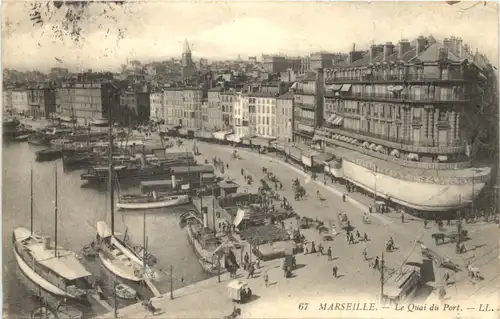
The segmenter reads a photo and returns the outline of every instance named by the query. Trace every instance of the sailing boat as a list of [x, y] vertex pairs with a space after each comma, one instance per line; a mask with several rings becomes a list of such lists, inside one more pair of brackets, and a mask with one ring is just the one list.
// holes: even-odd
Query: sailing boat
[[55, 178], [55, 206], [54, 210], [55, 220], [55, 227], [54, 244], [51, 243], [50, 238], [35, 234], [33, 231], [33, 173], [31, 170], [31, 193], [30, 197], [31, 207], [31, 222], [30, 229], [23, 227], [14, 228], [13, 233], [13, 248], [17, 263], [22, 273], [35, 285], [37, 293], [43, 291], [53, 296], [88, 305], [87, 295], [91, 291], [92, 287], [89, 281], [91, 275], [86, 269], [78, 260], [75, 254], [71, 251], [58, 247], [57, 238], [57, 218], [58, 214], [57, 201], [57, 167], [56, 165]]
[[112, 128], [112, 125], [109, 126], [109, 165], [108, 178], [110, 193], [111, 228], [109, 228], [105, 221], [97, 221], [97, 241], [100, 246], [99, 259], [103, 266], [113, 274], [118, 277], [134, 282], [139, 282], [146, 278], [153, 279], [155, 275], [153, 271], [148, 267], [143, 270], [143, 261], [141, 257], [131, 249], [121, 240], [115, 237], [114, 220], [114, 183], [113, 178], [114, 172], [112, 160], [113, 145]]

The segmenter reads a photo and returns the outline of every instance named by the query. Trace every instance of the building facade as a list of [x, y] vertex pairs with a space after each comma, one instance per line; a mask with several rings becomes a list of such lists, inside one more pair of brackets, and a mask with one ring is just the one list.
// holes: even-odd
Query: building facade
[[201, 106], [201, 127], [200, 129], [204, 130], [208, 130], [210, 126], [209, 121], [209, 116], [208, 101], [207, 99], [203, 99]]
[[297, 81], [294, 91], [294, 112], [293, 116], [294, 120], [293, 124], [294, 140], [305, 143], [311, 143], [316, 127], [322, 126], [323, 120], [323, 100], [324, 84], [323, 69], [318, 69], [313, 74], [309, 73], [304, 76], [304, 79]]
[[11, 89], [4, 89], [2, 93], [3, 93], [3, 110], [8, 112], [12, 112], [13, 110], [12, 91]]
[[27, 89], [28, 97], [27, 95], [30, 112], [30, 116], [36, 118], [49, 118], [56, 113], [56, 98], [55, 89], [51, 88], [29, 88]]
[[250, 97], [252, 105], [255, 105], [255, 123], [256, 123], [254, 132], [257, 136], [261, 137], [272, 138], [276, 138], [277, 134], [277, 124], [276, 120], [277, 116], [277, 102], [276, 95], [271, 93], [251, 93]]
[[183, 97], [183, 88], [166, 88], [163, 93], [164, 95], [164, 100], [166, 115], [166, 124], [173, 125], [182, 125], [183, 113], [182, 115], [184, 102]]
[[264, 71], [268, 72], [269, 73], [277, 73], [282, 72], [286, 70], [288, 66], [288, 62], [286, 58], [287, 57], [279, 56], [265, 56], [263, 60], [263, 65]]
[[276, 116], [277, 130], [277, 139], [284, 142], [288, 143], [292, 142], [293, 136], [293, 111], [294, 99], [293, 92], [288, 92], [284, 94], [277, 97], [277, 112]]
[[461, 209], [471, 205], [490, 179], [491, 169], [488, 165], [473, 166], [473, 143], [480, 112], [477, 107], [480, 91], [477, 84], [481, 82], [482, 69], [466, 51], [463, 45], [457, 46], [446, 42], [440, 43], [419, 36], [413, 43], [402, 39], [396, 46], [389, 42], [371, 46], [369, 52], [359, 59], [325, 70], [324, 110], [322, 116], [322, 127], [315, 130], [314, 143], [326, 151], [342, 159], [335, 164], [335, 173], [353, 184], [406, 209], [421, 214]]
[[233, 132], [235, 137], [234, 140], [238, 142], [244, 137], [248, 137], [250, 133], [249, 126], [249, 96], [239, 93], [235, 96], [235, 100], [233, 110]]
[[151, 114], [150, 111], [151, 110], [150, 103], [150, 94], [147, 90], [142, 92], [138, 92], [137, 95], [137, 103], [138, 109], [137, 107], [138, 113], [137, 112], [138, 118], [138, 122], [140, 123], [144, 123], [149, 120]]
[[12, 108], [15, 113], [28, 115], [30, 112], [30, 108], [28, 102], [28, 94], [27, 90], [23, 89], [15, 89], [13, 90], [12, 91]]
[[195, 88], [184, 88], [183, 92], [183, 96], [184, 104], [182, 114], [183, 118], [182, 125], [187, 128], [194, 130], [201, 129], [202, 125], [201, 112], [203, 99], [205, 94], [203, 89]]
[[164, 105], [164, 96], [163, 92], [151, 92], [150, 94], [151, 114], [151, 118], [160, 119], [166, 121], [166, 117]]
[[208, 124], [207, 129], [212, 130], [220, 130], [224, 128], [224, 124], [222, 116], [221, 97], [222, 88], [214, 88], [208, 90], [208, 103], [207, 107], [208, 111]]
[[80, 122], [87, 123], [93, 119], [109, 118], [110, 111], [112, 112], [113, 120], [120, 121], [122, 115], [117, 106], [120, 106], [120, 93], [117, 88], [109, 83], [78, 83], [74, 84], [63, 84], [61, 88], [56, 88], [56, 105], [61, 116], [69, 118], [74, 117]]
[[224, 127], [224, 129], [228, 130], [232, 129], [233, 124], [233, 111], [234, 103], [236, 100], [236, 96], [235, 92], [231, 91], [227, 91], [225, 92], [221, 92], [220, 95], [222, 114], [222, 119]]

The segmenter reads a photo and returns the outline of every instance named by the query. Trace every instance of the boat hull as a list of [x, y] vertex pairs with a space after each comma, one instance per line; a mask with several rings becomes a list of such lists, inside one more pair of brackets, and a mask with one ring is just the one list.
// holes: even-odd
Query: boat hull
[[213, 275], [226, 273], [226, 268], [219, 267], [219, 268], [212, 263], [208, 262], [208, 259], [211, 254], [207, 251], [202, 248], [200, 243], [195, 239], [191, 226], [188, 221], [187, 228], [187, 234], [188, 240], [193, 247], [196, 254], [198, 258], [198, 261], [204, 270], [204, 271]]
[[99, 255], [99, 260], [103, 267], [110, 272], [118, 277], [122, 279], [128, 280], [132, 282], [140, 282], [141, 278], [137, 276], [131, 275], [128, 272], [124, 271], [119, 267], [113, 264], [111, 260], [106, 257], [102, 252], [99, 252], [98, 257]]
[[133, 210], [152, 209], [163, 208], [177, 206], [187, 204], [191, 201], [188, 195], [179, 195], [174, 199], [169, 199], [152, 202], [140, 203], [136, 203], [118, 202], [117, 205], [118, 208], [128, 210]]

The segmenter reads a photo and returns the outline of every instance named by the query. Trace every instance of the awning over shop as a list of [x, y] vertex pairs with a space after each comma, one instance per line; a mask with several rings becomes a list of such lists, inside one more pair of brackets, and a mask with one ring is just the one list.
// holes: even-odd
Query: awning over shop
[[226, 140], [232, 142], [239, 143], [241, 141], [241, 137], [238, 136], [234, 134], [229, 134], [227, 135], [226, 136]]
[[362, 146], [366, 148], [369, 148], [370, 144], [369, 143], [365, 141], [366, 142], [363, 142]]
[[314, 132], [314, 128], [306, 125], [302, 124], [299, 123], [298, 125], [298, 129], [302, 131], [304, 131], [310, 133]]
[[336, 114], [332, 114], [328, 117], [327, 122], [332, 123], [336, 117]]
[[404, 87], [400, 85], [396, 86], [394, 86], [393, 89], [393, 91], [398, 92], [402, 90], [403, 90]]
[[395, 149], [393, 149], [390, 153], [391, 156], [398, 157], [400, 156], [399, 150]]
[[373, 144], [370, 144], [369, 148], [370, 150], [374, 150], [376, 148], [376, 144], [372, 143]]
[[342, 86], [341, 84], [333, 84], [335, 85], [331, 85], [327, 87], [328, 90], [337, 91], [341, 90]]
[[229, 134], [230, 134], [230, 132], [224, 131], [217, 131], [219, 132], [214, 132], [213, 135], [215, 139], [220, 140], [225, 140], [225, 136]]
[[319, 141], [323, 140], [323, 136], [317, 134], [316, 133], [313, 137], [312, 141], [314, 142], [315, 141]]
[[245, 145], [249, 145], [250, 143], [251, 137], [253, 136], [246, 135], [242, 137], [241, 138], [241, 142]]
[[326, 162], [330, 161], [333, 157], [333, 155], [326, 153], [320, 153], [316, 155], [313, 155], [313, 165], [322, 165]]
[[341, 125], [343, 121], [343, 117], [338, 117], [331, 123], [334, 125]]
[[260, 146], [264, 147], [268, 147], [270, 146], [272, 141], [274, 141], [274, 139], [272, 138], [256, 137], [252, 137], [250, 140], [252, 145]]
[[376, 145], [375, 151], [381, 152], [383, 148], [383, 146], [379, 145], [377, 147]]
[[288, 148], [287, 152], [289, 156], [296, 160], [301, 160], [301, 156], [302, 152], [301, 150], [293, 146]]
[[214, 137], [212, 132], [206, 131], [202, 131], [200, 130], [195, 132], [195, 137], [203, 138], [208, 139], [210, 139]]
[[350, 84], [344, 84], [341, 89], [340, 91], [342, 92], [346, 92], [350, 91], [352, 85]]
[[277, 150], [281, 151], [285, 151], [286, 149], [286, 148], [285, 144], [278, 141], [273, 141], [272, 143], [271, 141], [271, 146], [275, 148]]
[[444, 162], [448, 161], [448, 157], [445, 155], [439, 155], [438, 157], [438, 161], [443, 162]]
[[351, 144], [359, 144], [359, 141], [357, 139], [353, 139], [351, 142]]
[[409, 160], [413, 160], [418, 161], [419, 159], [419, 155], [415, 153], [409, 153], [407, 156], [407, 157]]
[[178, 130], [178, 131], [180, 135], [184, 135], [187, 136], [188, 134], [188, 130], [186, 128], [182, 128]]

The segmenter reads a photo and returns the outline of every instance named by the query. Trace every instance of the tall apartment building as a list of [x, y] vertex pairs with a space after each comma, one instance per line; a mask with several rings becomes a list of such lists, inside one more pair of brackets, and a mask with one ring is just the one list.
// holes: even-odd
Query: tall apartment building
[[249, 103], [255, 107], [251, 109], [255, 114], [255, 118], [254, 123], [256, 123], [253, 132], [256, 135], [260, 137], [272, 138], [276, 138], [277, 134], [277, 121], [276, 123], [277, 103], [276, 94], [272, 93], [252, 93], [248, 95], [249, 97]]
[[183, 115], [183, 120], [182, 125], [189, 129], [199, 129], [202, 127], [201, 116], [201, 108], [205, 93], [203, 89], [195, 88], [184, 88], [183, 93], [184, 102]]
[[439, 43], [419, 36], [413, 47], [408, 40], [401, 40], [396, 46], [389, 42], [382, 45], [373, 45], [365, 56], [348, 64], [338, 65], [325, 70], [326, 89], [324, 99], [323, 127], [315, 132], [316, 143], [326, 151], [342, 159], [334, 165], [344, 179], [397, 205], [420, 214], [460, 210], [472, 203], [490, 179], [491, 169], [488, 165], [473, 165], [472, 143], [476, 140], [478, 118], [482, 115], [477, 107], [479, 92], [478, 86], [483, 70], [480, 65], [466, 58], [466, 47], [461, 44]]
[[150, 100], [151, 108], [150, 112], [151, 114], [151, 118], [161, 119], [165, 121], [166, 121], [166, 117], [164, 105], [164, 96], [163, 91], [157, 91], [155, 92], [151, 92], [150, 95]]
[[30, 111], [30, 116], [36, 118], [50, 118], [51, 114], [56, 114], [56, 99], [55, 88], [50, 88], [38, 87], [36, 88], [27, 88], [27, 95], [28, 103]]
[[15, 113], [28, 115], [30, 112], [30, 110], [28, 102], [28, 94], [27, 90], [23, 89], [14, 89], [11, 94], [12, 100], [12, 108]]
[[309, 72], [304, 76], [304, 78], [296, 82], [294, 90], [294, 112], [293, 116], [294, 120], [293, 126], [294, 138], [295, 141], [310, 143], [314, 135], [314, 130], [323, 123], [323, 109], [324, 77], [324, 73], [321, 68], [313, 73]]
[[277, 140], [282, 141], [286, 143], [290, 143], [293, 138], [293, 113], [294, 97], [293, 92], [288, 92], [277, 97], [277, 110], [276, 117], [277, 129], [276, 136]]
[[222, 119], [224, 127], [224, 129], [229, 130], [233, 127], [233, 111], [234, 103], [236, 100], [236, 93], [233, 91], [226, 91], [220, 93], [220, 98], [222, 113]]
[[208, 99], [204, 99], [202, 100], [201, 111], [201, 125], [200, 129], [207, 130], [209, 130], [210, 129], [209, 118]]
[[265, 56], [263, 60], [263, 66], [265, 71], [269, 73], [277, 73], [285, 71], [288, 67], [288, 62], [285, 56]]
[[220, 130], [224, 128], [224, 123], [222, 115], [222, 111], [221, 96], [222, 88], [213, 88], [208, 90], [208, 106], [207, 104], [208, 112], [208, 125], [207, 129], [212, 130]]
[[164, 101], [166, 113], [166, 124], [173, 125], [182, 125], [184, 100], [183, 93], [183, 88], [165, 88], [163, 93], [164, 95]]
[[3, 102], [2, 107], [3, 105], [3, 110], [6, 111], [10, 112], [13, 111], [12, 93], [12, 89], [4, 88], [2, 94], [3, 92]]
[[249, 98], [246, 94], [240, 93], [235, 94], [235, 100], [233, 104], [233, 135], [234, 133], [233, 141], [238, 142], [244, 137], [249, 136], [250, 132], [250, 127]]

